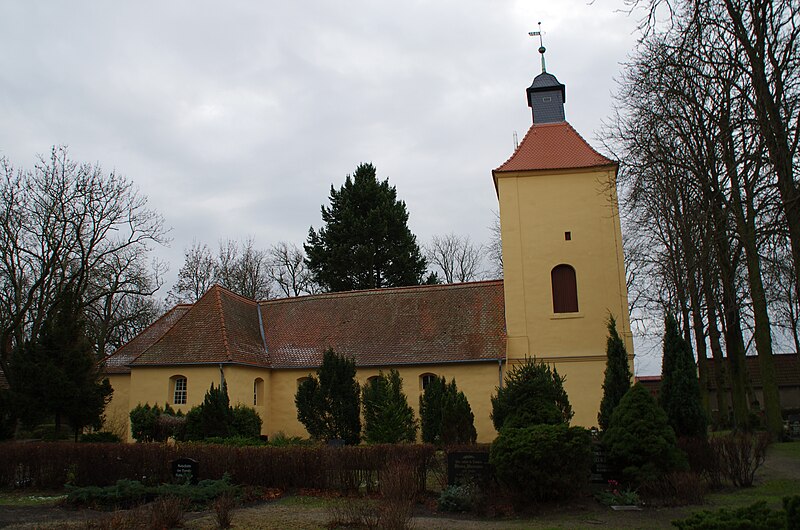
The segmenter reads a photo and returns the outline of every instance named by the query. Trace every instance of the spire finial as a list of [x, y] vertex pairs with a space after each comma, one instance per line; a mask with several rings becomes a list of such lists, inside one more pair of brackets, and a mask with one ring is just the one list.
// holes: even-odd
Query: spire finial
[[538, 36], [540, 40], [540, 46], [538, 50], [541, 55], [542, 73], [546, 73], [545, 58], [545, 53], [546, 49], [543, 45], [543, 33], [541, 29], [541, 22], [538, 22], [539, 31], [535, 31], [529, 32], [529, 35], [534, 37]]

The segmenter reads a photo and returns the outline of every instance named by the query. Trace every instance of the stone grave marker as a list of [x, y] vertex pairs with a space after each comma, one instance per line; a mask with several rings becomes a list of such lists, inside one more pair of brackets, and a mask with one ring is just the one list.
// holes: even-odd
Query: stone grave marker
[[171, 462], [172, 468], [172, 474], [175, 480], [184, 481], [197, 484], [199, 472], [199, 461], [185, 457], [183, 458], [176, 459]]
[[485, 483], [489, 481], [491, 477], [491, 467], [489, 463], [489, 452], [476, 452], [454, 451], [448, 453], [448, 485], [456, 485], [470, 483]]

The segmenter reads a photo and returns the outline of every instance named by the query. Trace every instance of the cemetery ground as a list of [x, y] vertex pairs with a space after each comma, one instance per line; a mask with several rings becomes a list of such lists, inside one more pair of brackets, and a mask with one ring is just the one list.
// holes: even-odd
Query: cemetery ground
[[[730, 487], [707, 495], [703, 504], [675, 507], [644, 506], [642, 511], [614, 511], [600, 504], [589, 494], [569, 502], [539, 505], [522, 515], [509, 515], [500, 507], [497, 514], [482, 517], [471, 514], [442, 513], [436, 510], [437, 493], [431, 492], [414, 506], [411, 528], [423, 529], [607, 528], [670, 528], [672, 520], [684, 518], [697, 511], [744, 507], [763, 499], [772, 509], [780, 509], [782, 497], [800, 492], [800, 441], [770, 445], [764, 465], [757, 472], [754, 487], [738, 489]], [[257, 491], [257, 497], [235, 508], [232, 513], [233, 527], [243, 529], [328, 529], [333, 507], [363, 502], [368, 508], [376, 499], [361, 501], [318, 491], [298, 491], [289, 493], [276, 490]], [[75, 510], [62, 506], [63, 491], [33, 491], [25, 489], [0, 491], [0, 527], [11, 529], [56, 529], [115, 528], [114, 520], [136, 520], [148, 506], [126, 511], [106, 512], [87, 509]], [[193, 529], [208, 529], [217, 527], [215, 511], [186, 512], [182, 528]]]

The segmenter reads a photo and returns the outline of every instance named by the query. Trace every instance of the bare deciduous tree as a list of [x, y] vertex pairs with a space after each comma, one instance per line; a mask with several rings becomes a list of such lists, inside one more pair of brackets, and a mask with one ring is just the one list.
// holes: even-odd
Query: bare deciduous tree
[[319, 289], [313, 281], [313, 276], [306, 266], [305, 261], [305, 254], [301, 247], [283, 240], [269, 248], [269, 275], [272, 280], [286, 297], [293, 297], [305, 294], [315, 294]]
[[456, 283], [473, 281], [481, 279], [483, 275], [481, 268], [482, 263], [483, 247], [472, 243], [468, 236], [461, 237], [452, 233], [442, 236], [434, 236], [429, 244], [424, 247], [427, 261], [439, 269], [446, 283]]
[[494, 219], [492, 225], [489, 227], [490, 231], [490, 240], [486, 250], [486, 255], [492, 268], [489, 272], [489, 276], [496, 278], [503, 278], [503, 266], [502, 243], [500, 219], [499, 211], [493, 211]]
[[178, 279], [168, 294], [168, 302], [173, 303], [194, 303], [213, 285], [215, 277], [215, 260], [206, 244], [193, 241], [191, 247], [184, 250], [184, 263], [178, 273]]
[[[0, 364], [5, 370], [12, 348], [38, 336], [38, 331], [55, 298], [67, 288], [78, 295], [82, 310], [91, 318], [94, 308], [104, 300], [127, 296], [149, 297], [160, 285], [161, 268], [148, 265], [150, 245], [167, 242], [162, 216], [147, 206], [147, 199], [138, 192], [131, 182], [114, 172], [104, 173], [99, 165], [81, 164], [69, 159], [67, 147], [54, 147], [48, 157], [41, 156], [33, 170], [15, 170], [7, 159], [0, 160], [0, 287], [1, 291]], [[106, 330], [94, 338], [100, 342], [94, 346], [103, 354], [106, 350], [106, 337], [118, 332], [111, 328], [128, 325], [129, 319], [121, 318], [116, 322], [90, 323]]]
[[169, 299], [172, 303], [179, 302], [194, 303], [215, 283], [241, 295], [255, 300], [266, 299], [271, 296], [271, 283], [269, 275], [269, 260], [266, 252], [255, 248], [253, 238], [248, 238], [243, 245], [232, 239], [224, 239], [219, 242], [218, 253], [214, 257], [207, 244], [195, 242], [185, 252], [185, 261], [179, 272], [178, 280], [170, 291]]

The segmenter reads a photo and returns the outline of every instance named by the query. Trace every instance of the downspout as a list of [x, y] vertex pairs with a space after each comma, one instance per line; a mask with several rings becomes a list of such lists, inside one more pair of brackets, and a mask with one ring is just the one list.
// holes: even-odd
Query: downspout
[[220, 378], [220, 387], [221, 389], [224, 384], [225, 386], [225, 377], [224, 373], [223, 364], [221, 363], [219, 364]]
[[499, 381], [498, 388], [503, 388], [503, 378], [502, 363], [502, 359], [498, 359], [498, 373]]

